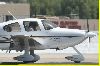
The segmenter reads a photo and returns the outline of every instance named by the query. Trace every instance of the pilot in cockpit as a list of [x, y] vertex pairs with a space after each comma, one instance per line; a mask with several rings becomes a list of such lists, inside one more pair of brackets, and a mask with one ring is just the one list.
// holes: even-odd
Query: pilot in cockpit
[[36, 29], [38, 26], [37, 22], [31, 22], [30, 21], [29, 26], [30, 31], [37, 31], [37, 29]]

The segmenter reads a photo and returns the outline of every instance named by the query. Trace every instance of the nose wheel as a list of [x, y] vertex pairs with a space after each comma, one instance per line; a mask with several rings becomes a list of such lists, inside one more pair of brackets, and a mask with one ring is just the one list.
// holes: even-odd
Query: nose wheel
[[73, 48], [78, 54], [79, 55], [74, 55], [65, 57], [65, 59], [73, 61], [76, 63], [81, 63], [79, 62], [84, 61], [84, 57], [83, 56], [74, 46]]

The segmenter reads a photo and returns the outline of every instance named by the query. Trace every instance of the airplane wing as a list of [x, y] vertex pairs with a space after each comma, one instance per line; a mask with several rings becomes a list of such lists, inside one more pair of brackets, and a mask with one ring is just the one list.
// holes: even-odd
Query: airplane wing
[[18, 51], [21, 51], [25, 49], [25, 42], [24, 38], [28, 38], [29, 45], [30, 49], [34, 49], [34, 50], [38, 48], [38, 46], [42, 45], [41, 44], [35, 40], [35, 39], [28, 36], [22, 36], [18, 35], [16, 36], [12, 36], [11, 38], [13, 39], [13, 43], [14, 47], [12, 49], [14, 48], [15, 49]]
[[[8, 43], [11, 44], [7, 47], [9, 47], [9, 49], [10, 50], [23, 51], [25, 48], [25, 43], [24, 38], [28, 38], [29, 44], [30, 49], [35, 49], [33, 50], [38, 49], [40, 48], [38, 47], [42, 45], [33, 38], [26, 36], [21, 35], [17, 35], [15, 36], [11, 36], [11, 38], [4, 37], [0, 37], [1, 39], [0, 40], [0, 44], [1, 42], [4, 46], [5, 45]], [[4, 50], [8, 50], [8, 49], [7, 49]], [[4, 44], [4, 43], [5, 43], [6, 44]]]

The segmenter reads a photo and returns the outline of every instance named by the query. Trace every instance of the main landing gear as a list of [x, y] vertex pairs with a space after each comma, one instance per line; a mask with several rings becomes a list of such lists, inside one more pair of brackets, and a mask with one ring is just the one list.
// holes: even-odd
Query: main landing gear
[[78, 54], [79, 55], [74, 55], [65, 57], [66, 59], [76, 62], [74, 63], [79, 63], [84, 60], [84, 58], [82, 54], [74, 47], [73, 48]]
[[[30, 50], [29, 45], [28, 39], [27, 36], [24, 40], [25, 44], [25, 50], [24, 54], [13, 58], [14, 60], [23, 61], [24, 63], [35, 62], [39, 60], [40, 58], [38, 55], [34, 54], [34, 50]], [[29, 52], [30, 52], [30, 53], [29, 54]]]

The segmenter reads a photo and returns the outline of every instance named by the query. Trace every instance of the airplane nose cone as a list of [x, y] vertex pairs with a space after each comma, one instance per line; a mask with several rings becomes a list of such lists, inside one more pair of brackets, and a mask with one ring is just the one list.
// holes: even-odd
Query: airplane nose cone
[[87, 37], [92, 37], [96, 36], [96, 33], [92, 32], [88, 32], [87, 35]]

